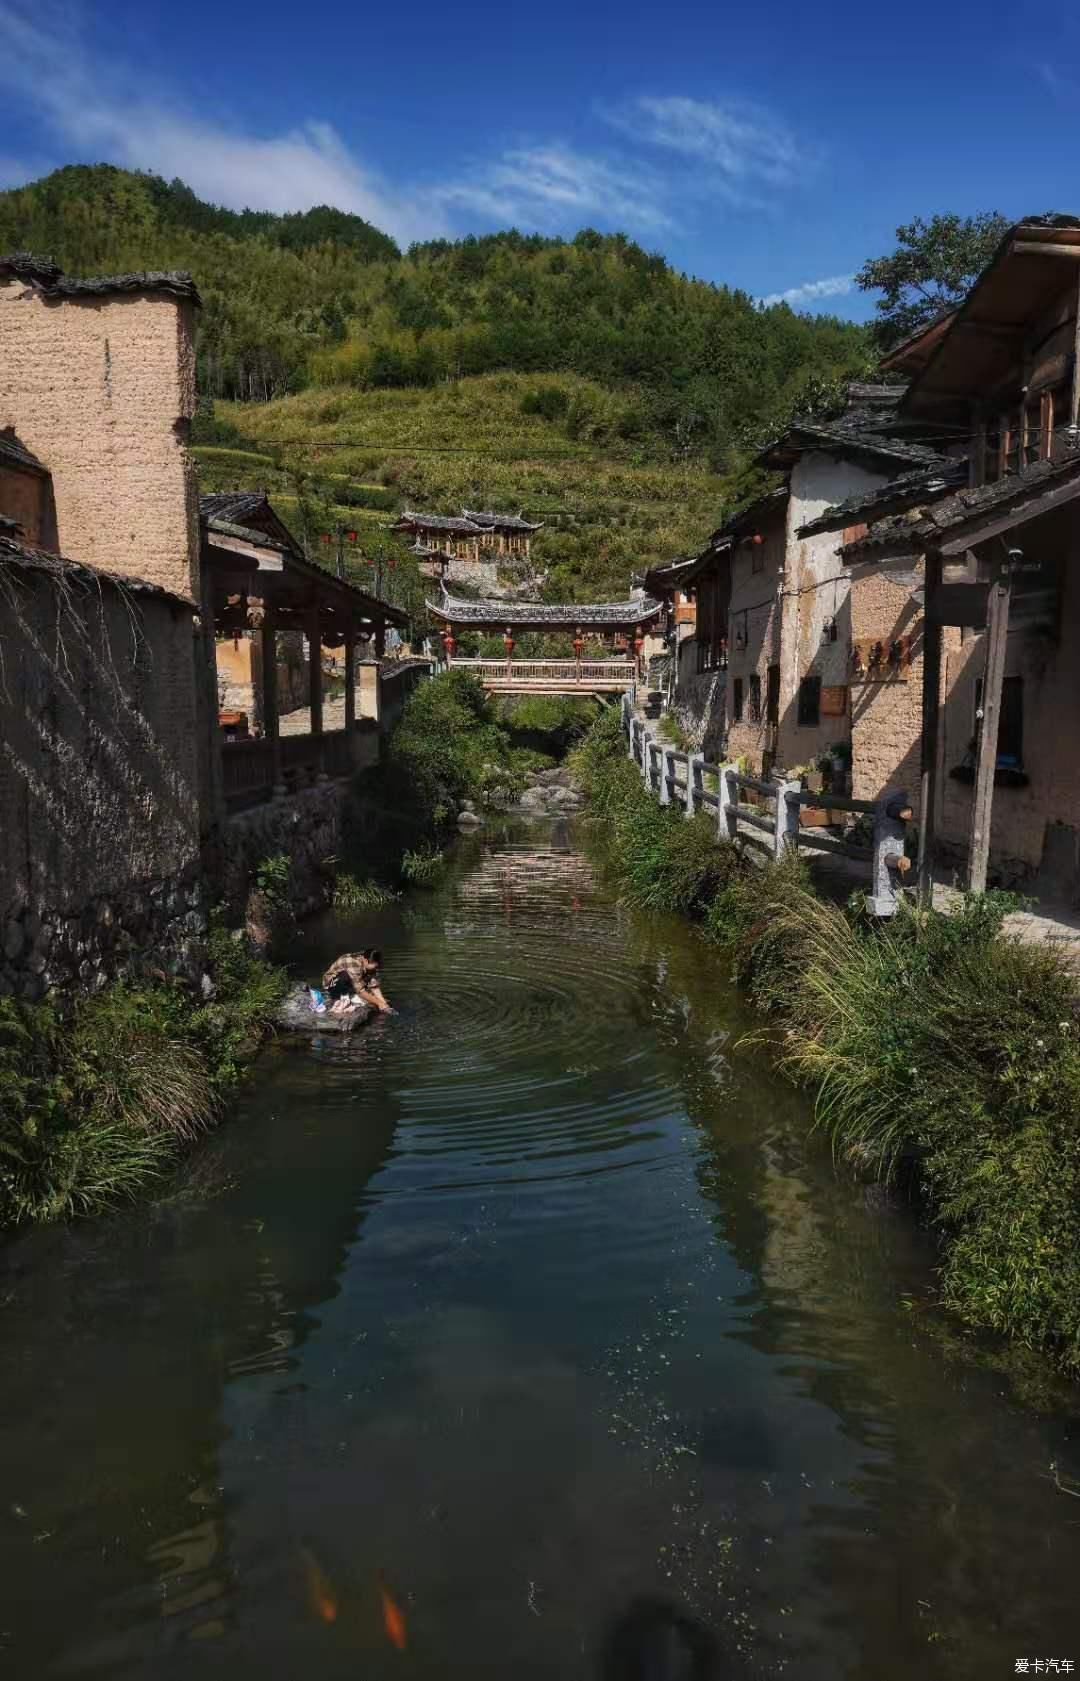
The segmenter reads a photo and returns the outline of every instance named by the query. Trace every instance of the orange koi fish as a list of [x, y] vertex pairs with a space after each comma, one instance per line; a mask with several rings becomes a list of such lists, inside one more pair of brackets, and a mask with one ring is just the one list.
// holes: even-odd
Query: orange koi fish
[[305, 1570], [309, 1604], [315, 1615], [328, 1624], [336, 1621], [338, 1614], [338, 1601], [334, 1588], [311, 1551], [305, 1547], [301, 1549]]
[[380, 1573], [379, 1586], [384, 1630], [389, 1641], [399, 1651], [405, 1651], [407, 1643], [407, 1635], [404, 1615], [386, 1586]]

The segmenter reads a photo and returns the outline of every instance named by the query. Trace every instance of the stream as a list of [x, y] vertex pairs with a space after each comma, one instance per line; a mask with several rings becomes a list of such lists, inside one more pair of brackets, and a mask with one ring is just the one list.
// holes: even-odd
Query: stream
[[6, 1247], [0, 1278], [0, 1677], [128, 1678], [587, 1681], [788, 1675], [813, 1681], [1012, 1676], [1018, 1660], [1080, 1660], [1080, 1459], [1075, 1413], [1028, 1411], [1000, 1376], [935, 1335], [932, 1244], [910, 1210], [836, 1172], [803, 1097], [779, 1080], [721, 961], [690, 927], [621, 909], [600, 883], [572, 828], [538, 824], [463, 839], [443, 884], [381, 911], [306, 923], [292, 956], [311, 977], [339, 950], [380, 943], [387, 991], [401, 1013], [344, 1039], [280, 1036], [265, 1049], [233, 1115], [156, 1201], [99, 1223], [38, 1232]]

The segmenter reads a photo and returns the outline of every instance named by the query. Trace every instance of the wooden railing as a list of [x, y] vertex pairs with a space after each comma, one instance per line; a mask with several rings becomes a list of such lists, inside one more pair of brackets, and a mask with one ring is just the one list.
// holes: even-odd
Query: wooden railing
[[487, 689], [528, 692], [623, 691], [633, 689], [638, 669], [634, 660], [581, 660], [473, 659], [455, 657], [449, 661], [450, 669], [464, 670], [479, 678]]
[[[644, 720], [635, 716], [629, 696], [623, 698], [621, 714], [630, 758], [639, 766], [645, 786], [657, 795], [661, 805], [680, 804], [689, 818], [704, 808], [716, 811], [718, 838], [763, 845], [775, 860], [800, 847], [812, 851], [836, 853], [870, 867], [872, 888], [866, 902], [870, 914], [884, 918], [896, 914], [899, 888], [911, 865], [905, 851], [906, 826], [912, 815], [905, 790], [889, 789], [875, 802], [810, 792], [791, 779], [762, 780], [745, 775], [732, 764], [712, 764], [701, 755], [678, 750], [655, 737]], [[873, 816], [873, 840], [869, 854], [840, 837], [808, 832], [800, 827], [800, 808], [805, 806]], [[750, 804], [739, 797], [745, 790], [758, 797], [759, 804]], [[707, 779], [715, 782], [715, 790], [706, 786]]]
[[[371, 736], [370, 763], [378, 758], [378, 727], [374, 720], [360, 719], [354, 724], [352, 733], [344, 729], [326, 731], [319, 735], [306, 734], [280, 737], [281, 786], [288, 795], [317, 783], [321, 775], [330, 778], [349, 776], [360, 766], [365, 756], [362, 750], [358, 751], [358, 736]], [[273, 798], [274, 792], [274, 764], [272, 744], [264, 738], [223, 742], [221, 748], [224, 797], [227, 811], [240, 811]]]

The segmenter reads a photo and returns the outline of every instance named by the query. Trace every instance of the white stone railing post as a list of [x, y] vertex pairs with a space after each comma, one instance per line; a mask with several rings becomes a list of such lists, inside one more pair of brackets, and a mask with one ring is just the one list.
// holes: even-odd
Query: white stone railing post
[[910, 865], [905, 853], [906, 824], [913, 816], [906, 791], [897, 789], [886, 789], [875, 804], [873, 835], [872, 890], [867, 899], [867, 908], [870, 914], [881, 919], [895, 915], [898, 905], [895, 875], [905, 875]]
[[723, 841], [736, 839], [737, 819], [735, 809], [738, 803], [738, 787], [732, 780], [736, 768], [732, 765], [720, 765], [718, 777], [718, 838]]
[[788, 795], [797, 795], [801, 790], [801, 781], [776, 779], [776, 810], [774, 836], [774, 860], [779, 861], [790, 852], [796, 850], [800, 823], [800, 807], [794, 798], [789, 800]]
[[704, 762], [704, 753], [688, 753], [687, 759], [686, 808], [686, 815], [688, 819], [694, 816], [699, 804], [702, 785], [702, 769]]
[[673, 749], [661, 747], [659, 756], [660, 772], [659, 804], [666, 805], [671, 804], [671, 784], [674, 774]]

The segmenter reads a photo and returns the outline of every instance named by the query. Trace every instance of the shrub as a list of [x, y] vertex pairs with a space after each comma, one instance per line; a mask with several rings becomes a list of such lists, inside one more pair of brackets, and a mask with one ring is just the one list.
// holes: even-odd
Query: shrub
[[425, 847], [415, 851], [405, 851], [401, 861], [401, 876], [412, 885], [426, 887], [434, 886], [445, 872], [446, 860], [442, 851], [433, 847]]
[[370, 877], [360, 880], [345, 871], [336, 877], [333, 901], [333, 908], [340, 912], [350, 912], [365, 909], [380, 908], [398, 901], [399, 895]]

